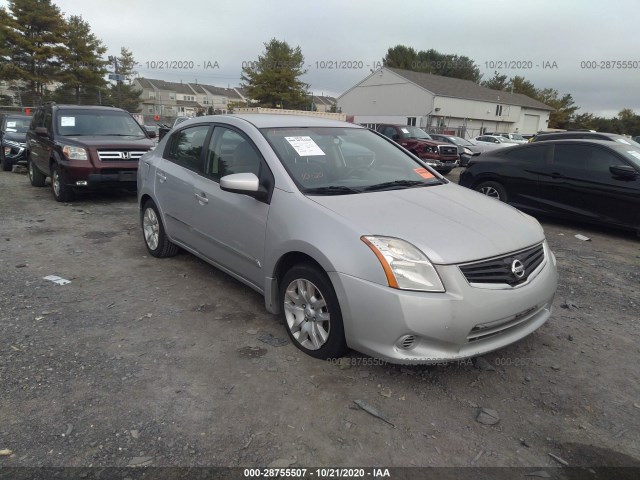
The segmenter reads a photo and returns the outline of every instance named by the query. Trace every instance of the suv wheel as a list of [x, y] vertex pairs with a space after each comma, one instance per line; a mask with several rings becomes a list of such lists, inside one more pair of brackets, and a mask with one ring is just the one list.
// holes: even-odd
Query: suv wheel
[[64, 181], [60, 173], [60, 169], [58, 165], [54, 163], [51, 170], [51, 182], [53, 194], [56, 201], [61, 202], [67, 202], [73, 199], [74, 193], [72, 189], [64, 183]]
[[31, 185], [35, 187], [44, 187], [45, 185], [46, 176], [41, 172], [37, 168], [33, 163], [31, 159], [30, 154], [27, 159], [28, 167], [28, 175]]
[[6, 156], [4, 154], [4, 148], [0, 148], [0, 162], [2, 170], [3, 171], [11, 171], [13, 166], [11, 162], [7, 160]]
[[326, 273], [309, 264], [300, 264], [290, 269], [281, 280], [279, 291], [279, 299], [283, 318], [288, 334], [295, 346], [310, 356], [321, 359], [342, 357], [348, 350], [346, 343], [340, 307], [331, 282]]
[[141, 212], [141, 220], [143, 235], [147, 249], [152, 256], [160, 258], [173, 256], [178, 253], [179, 247], [171, 242], [167, 237], [159, 212], [157, 208], [152, 200], [147, 200]]

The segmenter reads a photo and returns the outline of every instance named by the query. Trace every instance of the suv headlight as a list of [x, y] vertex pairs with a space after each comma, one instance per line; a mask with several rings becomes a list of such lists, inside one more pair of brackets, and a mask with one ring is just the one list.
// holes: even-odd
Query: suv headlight
[[470, 148], [464, 147], [463, 152], [464, 154], [472, 156], [475, 153], [469, 149]]
[[88, 160], [88, 154], [87, 150], [81, 147], [70, 145], [63, 145], [62, 150], [67, 159], [74, 160]]
[[406, 241], [397, 238], [377, 236], [362, 236], [361, 240], [370, 247], [379, 260], [387, 278], [389, 287], [405, 290], [411, 290], [431, 292], [445, 292], [444, 287], [435, 268], [424, 253]]
[[25, 145], [21, 144], [18, 142], [10, 140], [4, 140], [4, 144], [7, 146], [10, 146], [16, 148], [23, 148], [24, 146]]

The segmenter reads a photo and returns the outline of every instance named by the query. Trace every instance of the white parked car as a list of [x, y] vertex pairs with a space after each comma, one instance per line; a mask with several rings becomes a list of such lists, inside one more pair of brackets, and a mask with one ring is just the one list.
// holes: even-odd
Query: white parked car
[[505, 147], [514, 146], [518, 144], [513, 141], [499, 135], [483, 135], [476, 137], [472, 140], [479, 145], [493, 145], [497, 147]]

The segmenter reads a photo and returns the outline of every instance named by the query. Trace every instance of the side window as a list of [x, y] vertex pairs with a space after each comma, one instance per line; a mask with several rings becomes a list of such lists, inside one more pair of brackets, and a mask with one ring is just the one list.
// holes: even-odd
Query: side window
[[541, 146], [517, 148], [506, 153], [505, 156], [511, 160], [529, 164], [533, 164], [535, 163], [540, 164], [545, 163], [546, 155], [549, 147], [545, 145], [541, 145]]
[[215, 127], [214, 132], [211, 138], [207, 152], [206, 161], [205, 174], [217, 181], [222, 177], [230, 174], [241, 173], [253, 173], [260, 178], [261, 157], [249, 140], [241, 134], [231, 129], [224, 127]]
[[202, 152], [209, 129], [209, 125], [201, 125], [183, 129], [173, 134], [168, 143], [168, 150], [164, 157], [184, 167], [199, 173], [203, 173]]
[[384, 135], [391, 139], [393, 139], [393, 137], [396, 133], [396, 129], [394, 127], [388, 126], [389, 127], [384, 127], [382, 132], [383, 134]]
[[30, 129], [34, 130], [36, 128], [43, 125], [44, 113], [43, 109], [38, 109], [36, 113], [34, 115], [31, 122]]
[[625, 163], [617, 157], [617, 156], [603, 148], [589, 145], [564, 145], [560, 144], [555, 146], [554, 161], [556, 165], [579, 170], [602, 173], [609, 175], [609, 166], [618, 165]]

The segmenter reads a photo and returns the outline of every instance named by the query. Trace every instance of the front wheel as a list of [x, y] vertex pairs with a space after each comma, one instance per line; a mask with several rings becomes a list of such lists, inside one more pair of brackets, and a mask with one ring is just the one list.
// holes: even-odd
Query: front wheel
[[450, 173], [454, 169], [452, 168], [448, 168], [446, 169], [437, 170], [443, 175], [446, 175]]
[[475, 190], [488, 196], [507, 203], [507, 194], [505, 188], [500, 184], [496, 182], [490, 181], [479, 183], [475, 188]]
[[4, 149], [3, 147], [1, 152], [0, 150], [0, 163], [2, 171], [10, 171], [12, 170], [13, 164], [8, 160], [4, 154]]
[[51, 176], [51, 180], [52, 190], [55, 200], [59, 202], [68, 202], [72, 200], [74, 196], [74, 192], [69, 186], [65, 184], [64, 180], [61, 175], [60, 168], [57, 164], [53, 164], [52, 169]]
[[280, 284], [280, 302], [283, 319], [290, 337], [295, 346], [310, 356], [321, 359], [335, 358], [343, 356], [348, 350], [346, 343], [341, 312], [335, 291], [326, 273], [311, 264], [300, 264], [290, 269], [284, 276]]

